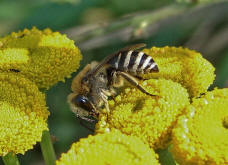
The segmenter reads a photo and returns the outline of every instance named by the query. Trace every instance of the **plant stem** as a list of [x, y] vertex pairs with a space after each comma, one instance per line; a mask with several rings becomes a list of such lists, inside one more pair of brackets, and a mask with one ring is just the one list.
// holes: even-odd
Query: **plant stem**
[[[153, 24], [166, 18], [169, 16], [174, 16], [184, 12], [188, 7], [184, 5], [171, 5], [164, 7], [155, 11], [150, 12], [140, 13], [130, 16], [121, 19], [111, 23], [101, 24], [95, 24], [90, 26], [86, 25], [79, 27], [69, 29], [64, 32], [71, 38], [75, 40], [75, 41], [82, 50], [94, 49], [100, 47], [109, 45], [116, 41], [123, 41], [125, 42], [135, 38], [136, 39], [145, 37], [144, 33], [148, 34], [146, 33], [151, 30], [149, 27]], [[139, 35], [137, 32], [138, 30], [141, 31]]]
[[51, 137], [49, 131], [43, 131], [42, 139], [41, 144], [41, 148], [42, 152], [45, 162], [46, 165], [55, 165], [56, 157], [53, 146], [51, 139]]
[[163, 165], [175, 165], [177, 164], [174, 159], [172, 155], [169, 151], [169, 149], [171, 146], [165, 149], [159, 149], [155, 152], [159, 155], [159, 162]]
[[2, 159], [5, 165], [20, 165], [19, 161], [16, 155], [12, 153], [8, 153], [6, 156], [2, 157]]
[[[113, 22], [102, 23], [96, 23], [87, 25], [77, 26], [61, 32], [64, 33], [76, 42], [78, 47], [85, 53], [85, 52], [99, 48], [112, 46], [116, 44], [121, 45], [134, 41], [144, 42], [153, 39], [156, 35], [161, 34], [171, 29], [174, 29], [173, 32], [180, 30], [182, 34], [185, 34], [184, 40], [186, 40], [186, 33], [190, 38], [190, 33], [201, 24], [206, 21], [210, 24], [199, 29], [200, 32], [193, 36], [191, 42], [187, 42], [184, 46], [195, 50], [194, 45], [199, 46], [197, 45], [201, 44], [201, 50], [195, 49], [201, 52], [207, 51], [204, 53], [211, 56], [215, 56], [220, 51], [224, 49], [227, 44], [227, 35], [223, 34], [227, 32], [226, 28], [220, 33], [215, 33], [211, 39], [211, 35], [210, 37], [205, 39], [206, 42], [202, 44], [200, 43], [205, 36], [201, 36], [206, 32], [211, 29], [211, 24], [212, 22], [213, 27], [217, 27], [224, 20], [226, 20], [224, 16], [228, 14], [228, 9], [227, 11], [228, 2], [223, 0], [220, 1], [210, 1], [210, 3], [201, 3], [198, 5], [193, 5], [190, 3], [178, 3], [170, 5], [151, 11], [143, 12], [132, 14], [126, 17], [123, 17]], [[200, 41], [198, 36], [199, 33], [202, 39]], [[216, 29], [212, 29], [213, 33]], [[212, 18], [209, 20], [206, 18]], [[201, 32], [205, 32], [202, 35]], [[190, 44], [194, 44], [193, 46]]]

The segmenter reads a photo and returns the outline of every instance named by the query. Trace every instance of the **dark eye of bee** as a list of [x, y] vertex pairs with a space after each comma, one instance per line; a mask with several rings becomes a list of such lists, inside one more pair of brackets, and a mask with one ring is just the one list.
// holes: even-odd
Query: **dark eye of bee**
[[82, 78], [82, 83], [84, 84], [88, 84], [89, 82], [89, 81], [87, 77], [83, 77], [85, 78]]
[[82, 95], [77, 95], [74, 99], [73, 97], [73, 102], [78, 106], [84, 109], [89, 112], [90, 112], [94, 109], [93, 108], [87, 97], [86, 97]]
[[12, 72], [16, 72], [16, 73], [20, 72], [20, 70], [14, 69], [8, 69]]

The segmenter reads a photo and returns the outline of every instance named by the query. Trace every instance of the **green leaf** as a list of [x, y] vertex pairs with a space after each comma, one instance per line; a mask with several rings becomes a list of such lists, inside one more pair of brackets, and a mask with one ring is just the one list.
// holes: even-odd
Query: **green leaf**
[[225, 85], [228, 80], [228, 71], [227, 73], [228, 69], [228, 52], [227, 50], [223, 56], [223, 59], [222, 57], [219, 64], [218, 62], [218, 65], [216, 67], [216, 81], [215, 85], [221, 88], [224, 87], [225, 87]]
[[171, 147], [166, 148], [168, 149], [162, 149], [156, 150], [156, 152], [159, 156], [159, 161], [161, 164], [162, 165], [176, 165], [175, 161], [172, 155], [169, 151], [169, 148]]

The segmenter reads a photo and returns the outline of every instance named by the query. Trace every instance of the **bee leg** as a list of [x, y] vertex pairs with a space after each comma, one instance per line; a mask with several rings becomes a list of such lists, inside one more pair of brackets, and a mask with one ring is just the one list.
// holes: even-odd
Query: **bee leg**
[[102, 100], [103, 100], [105, 108], [107, 112], [107, 118], [108, 120], [108, 116], [110, 112], [108, 101], [108, 96], [105, 94], [112, 94], [110, 92], [106, 91], [103, 89], [101, 89], [100, 95]]
[[84, 127], [89, 130], [89, 131], [94, 132], [94, 129], [93, 129], [86, 125], [83, 121], [87, 121], [88, 123], [92, 123], [93, 124], [97, 122], [97, 120], [93, 119], [95, 120], [91, 119], [90, 119], [86, 117], [81, 116], [77, 116], [79, 120], [80, 125]]
[[139, 76], [133, 76], [135, 77], [139, 80], [148, 80], [148, 78], [144, 78]]
[[108, 90], [102, 89], [101, 90], [102, 94], [103, 93], [105, 99], [107, 96], [111, 96], [111, 94]]
[[105, 94], [109, 94], [111, 93], [102, 89], [101, 90], [101, 97], [104, 102], [105, 107], [107, 111], [107, 113], [111, 112], [109, 110], [108, 100], [107, 102], [108, 99], [108, 96]]
[[101, 90], [105, 95], [111, 97], [114, 101], [114, 96], [117, 94], [114, 88], [112, 87], [110, 87], [109, 90], [101, 89]]
[[133, 76], [136, 78], [140, 80], [144, 80], [145, 79], [139, 76]]
[[108, 120], [110, 112], [108, 101], [105, 99], [103, 99], [106, 111], [107, 111], [106, 116], [107, 114], [107, 120]]
[[110, 89], [111, 96], [109, 96], [113, 99], [111, 100], [114, 100], [114, 96], [118, 95], [117, 94], [114, 88], [112, 86]]
[[80, 125], [81, 125], [87, 129], [92, 132], [94, 132], [94, 129], [91, 128], [84, 123], [83, 122], [82, 120], [79, 121]]
[[110, 112], [108, 101], [106, 99], [105, 103], [105, 107], [107, 111], [107, 114], [111, 113]]
[[81, 116], [77, 118], [81, 119], [79, 120], [83, 120], [86, 121], [90, 123], [96, 123], [98, 121], [91, 119]]
[[136, 77], [134, 77], [127, 73], [119, 71], [117, 71], [117, 75], [118, 73], [120, 75], [130, 83], [136, 87], [142, 92], [148, 95], [152, 96], [156, 96], [157, 95], [153, 95], [147, 92], [138, 82], [135, 78]]
[[109, 116], [110, 112], [108, 101], [106, 100], [104, 104], [107, 111], [107, 115], [106, 113], [107, 117], [107, 120], [109, 120]]
[[116, 88], [123, 86], [124, 82], [123, 81], [120, 77], [121, 76], [117, 75], [116, 69], [110, 67], [106, 69], [108, 82], [108, 86], [110, 89], [113, 85], [113, 87], [118, 87]]

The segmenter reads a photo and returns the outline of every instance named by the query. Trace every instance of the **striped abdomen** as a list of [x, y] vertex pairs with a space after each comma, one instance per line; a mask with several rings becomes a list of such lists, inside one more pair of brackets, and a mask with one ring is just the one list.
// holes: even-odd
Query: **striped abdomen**
[[117, 55], [110, 59], [108, 62], [112, 67], [118, 70], [131, 73], [136, 75], [137, 74], [141, 74], [153, 72], [158, 72], [158, 68], [157, 65], [152, 58], [152, 57], [142, 52], [134, 51], [122, 51]]

